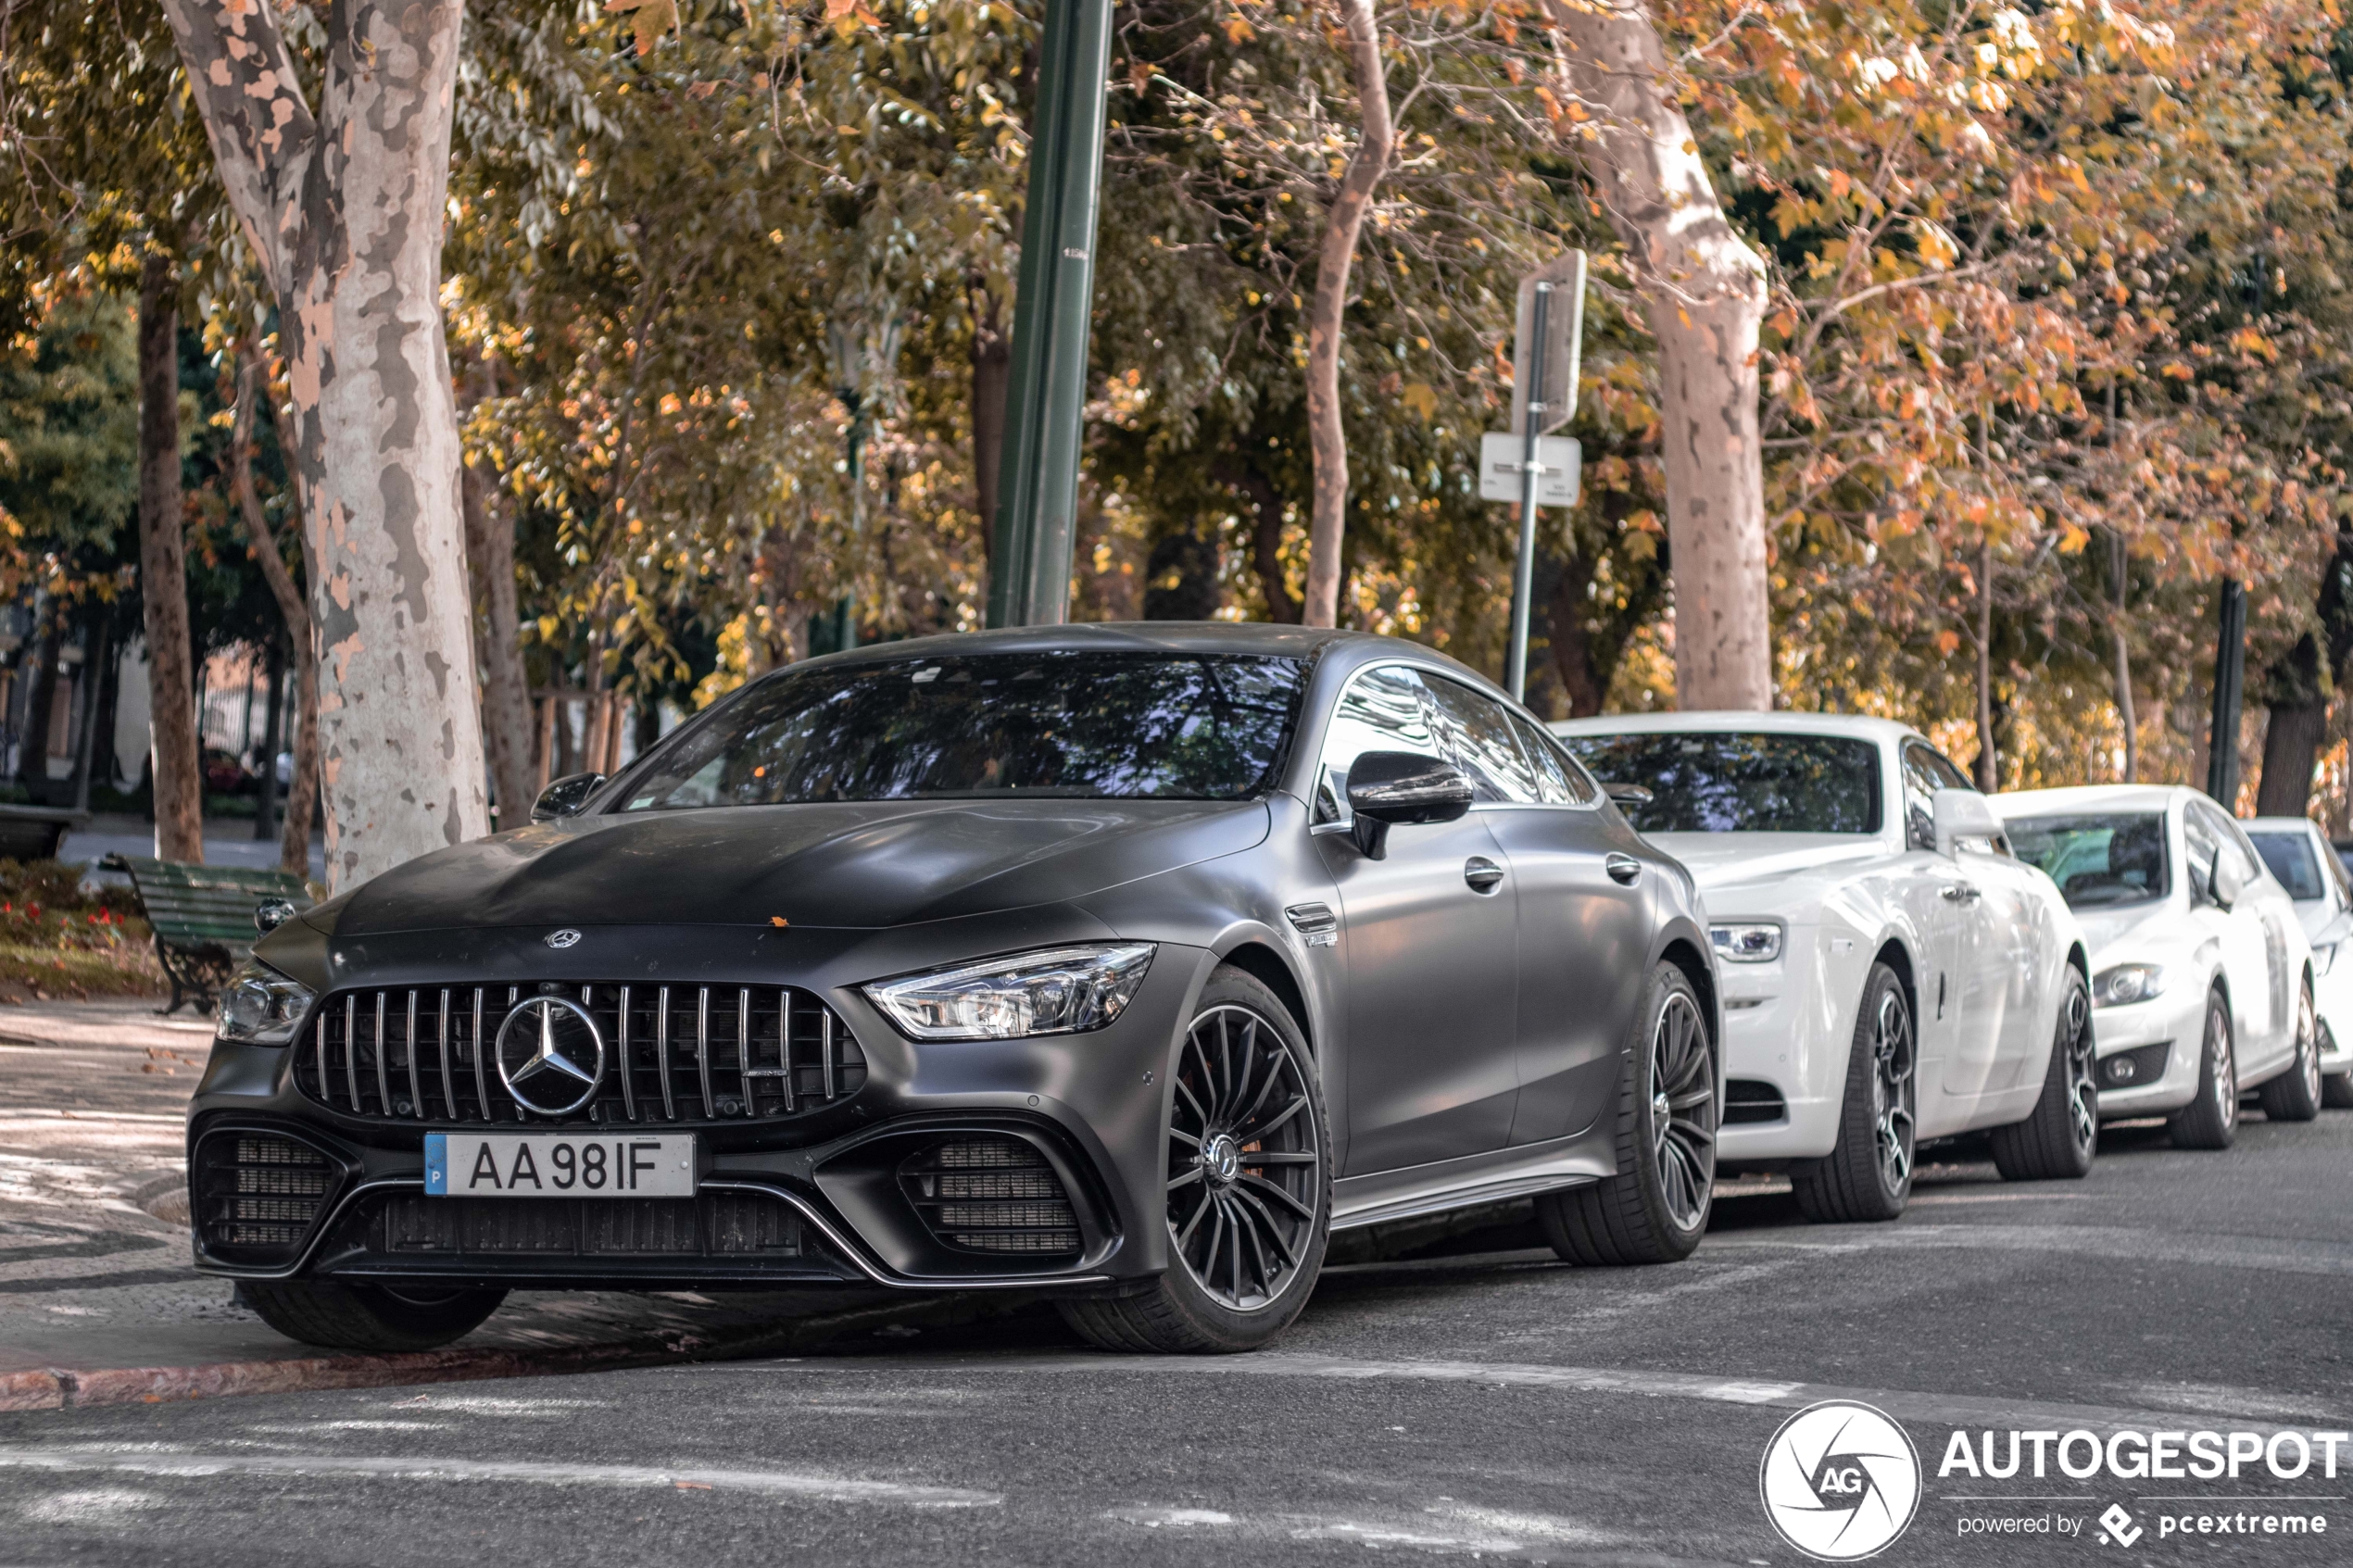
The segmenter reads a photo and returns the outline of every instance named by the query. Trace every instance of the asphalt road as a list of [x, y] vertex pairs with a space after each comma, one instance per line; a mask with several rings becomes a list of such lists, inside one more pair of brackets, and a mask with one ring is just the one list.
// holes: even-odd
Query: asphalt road
[[[1769, 1528], [1758, 1499], [1759, 1457], [1793, 1410], [1834, 1394], [1869, 1401], [1903, 1424], [1925, 1462], [1918, 1513], [1880, 1562], [2340, 1563], [2353, 1561], [2353, 1450], [2334, 1477], [2271, 1478], [2259, 1462], [2234, 1482], [1939, 1476], [1953, 1431], [2272, 1431], [2353, 1427], [2353, 1112], [2298, 1127], [2250, 1121], [2227, 1154], [2173, 1152], [2157, 1133], [2112, 1130], [2087, 1182], [2007, 1186], [1962, 1148], [1925, 1173], [1910, 1214], [1893, 1226], [1807, 1227], [1778, 1196], [1730, 1199], [1695, 1260], [1673, 1268], [1603, 1272], [1557, 1265], [1508, 1232], [1456, 1239], [1466, 1255], [1357, 1265], [1328, 1275], [1296, 1330], [1257, 1357], [1154, 1361], [1085, 1351], [1042, 1310], [949, 1330], [886, 1331], [808, 1358], [531, 1380], [0, 1416], [0, 1563], [479, 1565], [1338, 1562], [1442, 1556], [1574, 1562], [1783, 1564], [1804, 1561]], [[2264, 1517], [2324, 1518], [2326, 1535], [2163, 1535], [2164, 1519], [2203, 1514], [2262, 1531]], [[2131, 1547], [2104, 1542], [2096, 1518], [2113, 1503], [2130, 1512]], [[2011, 1518], [2036, 1531], [1964, 1534]]]

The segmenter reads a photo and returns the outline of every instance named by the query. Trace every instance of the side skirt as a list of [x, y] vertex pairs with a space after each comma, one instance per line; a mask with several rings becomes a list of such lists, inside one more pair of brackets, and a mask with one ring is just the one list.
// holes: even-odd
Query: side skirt
[[1332, 1230], [1336, 1232], [1590, 1184], [1617, 1173], [1614, 1148], [1614, 1118], [1604, 1118], [1593, 1128], [1569, 1137], [1453, 1160], [1339, 1179], [1334, 1185]]

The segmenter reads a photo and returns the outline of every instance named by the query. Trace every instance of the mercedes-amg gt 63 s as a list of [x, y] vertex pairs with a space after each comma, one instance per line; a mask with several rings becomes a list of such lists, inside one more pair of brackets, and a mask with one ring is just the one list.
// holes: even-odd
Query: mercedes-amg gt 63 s
[[1121, 1349], [1235, 1350], [1264, 1344], [1302, 1311], [1334, 1231], [1525, 1197], [1563, 1256], [1595, 1264], [1680, 1260], [1705, 1229], [1722, 1095], [1717, 979], [1706, 921], [1684, 870], [1643, 842], [1555, 739], [1481, 678], [1428, 648], [1368, 635], [1266, 626], [1163, 625], [1034, 629], [900, 642], [793, 665], [711, 707], [618, 774], [552, 784], [528, 826], [421, 859], [277, 925], [233, 983], [188, 1127], [195, 1250], [281, 1332], [315, 1344], [393, 1349], [443, 1344], [484, 1321], [510, 1287], [714, 1289], [826, 1284], [914, 1292], [1013, 1290], [1051, 1297], [1084, 1337]]

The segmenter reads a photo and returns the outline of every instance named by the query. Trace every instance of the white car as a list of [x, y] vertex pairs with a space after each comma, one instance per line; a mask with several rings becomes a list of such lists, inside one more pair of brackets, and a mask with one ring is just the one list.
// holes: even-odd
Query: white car
[[2008, 853], [1985, 797], [1919, 734], [1894, 721], [1816, 714], [1723, 712], [1576, 720], [1554, 725], [1638, 828], [1691, 871], [1704, 894], [1723, 979], [1728, 1090], [1718, 1171], [1787, 1170], [1801, 1210], [1818, 1220], [1891, 1219], [1906, 1206], [1918, 1141], [1991, 1128], [1995, 1162], [2009, 1179], [2078, 1178], [2089, 1171], [2097, 1138], [2085, 942], [2051, 880]]
[[2004, 794], [1993, 801], [2019, 854], [2047, 871], [2074, 908], [2091, 945], [2100, 1115], [2107, 1120], [2168, 1115], [2177, 1146], [2224, 1148], [2234, 1138], [2241, 1096], [2259, 1085], [2262, 1108], [2273, 1120], [2308, 1121], [2319, 1111], [2321, 1097], [2309, 947], [2293, 902], [2233, 819], [2205, 795], [2183, 786], [2101, 785]]
[[2353, 1109], [2353, 885], [2343, 861], [2315, 822], [2308, 818], [2252, 818], [2242, 824], [2259, 854], [2293, 900], [2311, 949], [2318, 1035], [2316, 1045], [2323, 1106]]

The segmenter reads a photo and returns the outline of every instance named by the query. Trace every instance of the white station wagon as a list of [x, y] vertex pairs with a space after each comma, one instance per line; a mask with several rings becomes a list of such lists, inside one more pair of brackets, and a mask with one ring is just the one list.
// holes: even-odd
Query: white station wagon
[[2009, 1179], [2078, 1178], [2089, 1171], [2097, 1137], [2086, 943], [2052, 880], [2011, 854], [1984, 797], [1919, 734], [1891, 721], [1801, 713], [1701, 712], [1575, 720], [1554, 725], [1638, 829], [1691, 870], [1705, 898], [1722, 976], [1728, 1085], [1718, 1172], [1787, 1170], [1800, 1208], [1815, 1220], [1888, 1220], [1906, 1206], [1918, 1141], [1990, 1128], [1996, 1162]]

